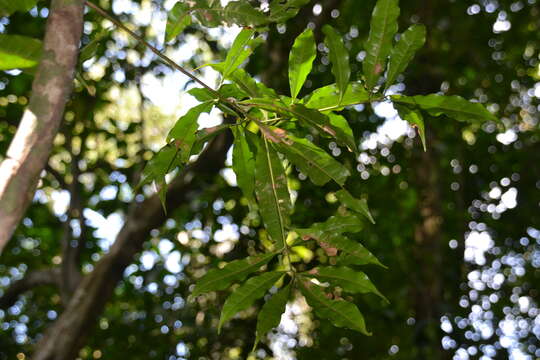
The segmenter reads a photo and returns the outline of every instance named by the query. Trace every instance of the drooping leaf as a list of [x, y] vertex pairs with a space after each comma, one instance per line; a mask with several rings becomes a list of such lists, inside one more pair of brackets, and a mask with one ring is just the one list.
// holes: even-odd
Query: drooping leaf
[[196, 139], [191, 150], [191, 155], [195, 155], [201, 152], [203, 148], [204, 144], [210, 141], [225, 130], [232, 126], [228, 124], [222, 124], [217, 126], [208, 128], [204, 128], [197, 131], [195, 137]]
[[297, 14], [301, 7], [307, 4], [311, 0], [272, 0], [269, 7], [270, 13], [270, 20], [274, 22], [283, 23], [287, 20], [297, 15]]
[[366, 56], [363, 62], [363, 70], [366, 81], [366, 85], [369, 90], [373, 90], [376, 85], [379, 78], [384, 72], [388, 55], [389, 55], [392, 48], [392, 40], [398, 29], [397, 19], [400, 12], [398, 4], [398, 0], [378, 0], [373, 12], [370, 27], [369, 35], [365, 45]]
[[394, 48], [391, 50], [385, 88], [387, 88], [394, 83], [398, 75], [404, 72], [410, 62], [413, 58], [417, 50], [421, 48], [424, 45], [426, 37], [426, 30], [424, 26], [420, 24], [415, 24], [410, 27], [404, 32]]
[[181, 1], [176, 3], [172, 9], [167, 13], [167, 19], [165, 35], [165, 42], [169, 42], [175, 39], [178, 35], [182, 33], [187, 26], [191, 25], [192, 19], [189, 5]]
[[340, 286], [345, 292], [365, 294], [366, 293], [373, 293], [377, 295], [387, 302], [389, 302], [384, 295], [382, 295], [364, 272], [351, 269], [347, 267], [331, 266], [324, 267], [319, 267], [308, 272], [302, 273], [302, 275], [316, 278], [322, 282], [328, 282], [334, 286]]
[[262, 219], [268, 232], [269, 237], [275, 242], [277, 249], [282, 249], [285, 245], [286, 235], [287, 237], [286, 229], [289, 223], [289, 216], [292, 208], [289, 191], [287, 185], [287, 179], [283, 165], [277, 153], [268, 143], [266, 139], [262, 139], [259, 143], [259, 147], [256, 158], [255, 183], [257, 189], [256, 194]]
[[285, 312], [286, 305], [290, 295], [290, 285], [288, 285], [272, 296], [263, 306], [260, 312], [259, 312], [257, 320], [255, 348], [261, 337], [279, 325], [282, 314]]
[[184, 116], [180, 117], [170, 131], [167, 137], [168, 141], [173, 140], [179, 152], [179, 158], [182, 163], [186, 163], [189, 159], [193, 145], [197, 139], [196, 134], [198, 123], [197, 121], [201, 113], [206, 112], [210, 112], [213, 106], [213, 102], [205, 102], [190, 109]]
[[233, 132], [235, 139], [232, 158], [232, 167], [236, 175], [238, 185], [248, 200], [252, 201], [255, 187], [255, 157], [253, 152], [250, 148], [246, 137], [245, 130], [238, 126], [233, 127]]
[[[328, 115], [330, 122], [331, 126], [335, 129], [339, 129], [340, 136], [347, 141], [346, 144], [350, 144], [347, 147], [354, 152], [358, 154], [358, 146], [356, 146], [355, 138], [352, 130], [347, 120], [344, 116], [333, 113], [329, 113]], [[351, 149], [349, 147], [353, 145], [355, 146]]]
[[445, 115], [456, 120], [461, 121], [480, 124], [486, 121], [497, 121], [497, 118], [485, 108], [482, 104], [471, 102], [457, 95], [452, 96], [448, 96], [433, 94], [422, 96], [423, 95], [408, 97], [410, 96], [396, 95], [391, 96], [391, 100], [397, 103], [420, 108], [433, 116]]
[[229, 263], [221, 269], [212, 269], [196, 283], [196, 285], [192, 293], [193, 296], [197, 296], [206, 292], [222, 290], [228, 287], [233, 283], [242, 281], [250, 274], [260, 269], [264, 265], [274, 258], [278, 254], [275, 252], [248, 257], [241, 260], [236, 260]]
[[28, 11], [35, 6], [38, 0], [0, 0], [0, 17], [7, 16], [17, 11], [24, 12]]
[[218, 333], [221, 329], [222, 325], [236, 314], [252, 305], [254, 301], [264, 296], [267, 291], [282, 277], [284, 273], [279, 271], [275, 271], [269, 272], [251, 278], [238, 288], [228, 297], [223, 306], [218, 328]]
[[307, 238], [320, 239], [325, 234], [334, 236], [349, 232], [352, 233], [359, 232], [362, 228], [362, 224], [358, 217], [353, 215], [336, 215], [330, 217], [327, 221], [320, 223], [315, 223], [310, 227], [306, 229], [296, 229], [294, 230], [299, 236]]
[[222, 74], [224, 78], [228, 78], [231, 72], [232, 72], [236, 69], [249, 57], [252, 52], [251, 48], [247, 47], [254, 33], [253, 29], [244, 28], [240, 32], [235, 39], [230, 49], [227, 54], [225, 61], [224, 61]]
[[416, 109], [411, 109], [410, 107], [396, 103], [394, 103], [394, 106], [398, 112], [399, 116], [410, 124], [417, 129], [423, 146], [424, 152], [426, 150], [425, 127], [423, 117], [420, 111]]
[[316, 46], [312, 29], [307, 29], [296, 38], [289, 56], [289, 65], [288, 72], [291, 96], [295, 100], [304, 83], [308, 75], [311, 71], [313, 62], [316, 56]]
[[366, 199], [357, 199], [352, 196], [349, 192], [343, 189], [335, 193], [336, 196], [340, 202], [350, 209], [355, 211], [365, 216], [373, 223], [375, 222], [369, 210]]
[[315, 185], [325, 185], [328, 181], [333, 180], [340, 185], [344, 185], [345, 181], [350, 174], [349, 170], [323, 150], [306, 139], [298, 138], [292, 135], [287, 135], [287, 141], [275, 144], [279, 151], [285, 154], [290, 161], [300, 168], [301, 171], [307, 175]]
[[331, 25], [324, 25], [322, 30], [325, 35], [325, 39], [324, 41], [329, 50], [329, 57], [332, 64], [332, 72], [336, 80], [336, 82], [339, 98], [338, 105], [342, 101], [348, 85], [350, 76], [350, 67], [348, 50], [346, 49], [341, 36]]
[[300, 289], [307, 302], [314, 310], [316, 315], [320, 317], [329, 320], [334, 326], [352, 329], [369, 336], [372, 334], [366, 330], [365, 321], [363, 316], [355, 305], [343, 300], [333, 300], [329, 299], [320, 287], [308, 281], [301, 283]]
[[324, 247], [332, 247], [340, 250], [344, 253], [342, 257], [343, 260], [342, 264], [345, 265], [352, 264], [357, 265], [374, 264], [386, 268], [374, 255], [361, 244], [342, 235], [335, 236], [332, 234], [324, 234], [321, 238], [316, 240]]
[[335, 84], [328, 85], [317, 89], [305, 98], [305, 106], [309, 108], [316, 109], [320, 111], [339, 111], [348, 106], [369, 102], [369, 94], [362, 85], [361, 83], [355, 82], [351, 82], [347, 87], [342, 99], [340, 100], [341, 95], [338, 91], [337, 85]]
[[0, 34], [0, 70], [20, 69], [29, 68], [36, 66], [41, 58], [42, 50], [42, 43], [40, 40], [24, 36], [16, 35], [8, 35]]

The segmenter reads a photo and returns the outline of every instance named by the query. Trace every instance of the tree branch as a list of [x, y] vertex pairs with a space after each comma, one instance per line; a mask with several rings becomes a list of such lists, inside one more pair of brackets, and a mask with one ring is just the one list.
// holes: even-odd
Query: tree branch
[[83, 16], [83, 0], [53, 0], [46, 28], [43, 54], [32, 87], [32, 93], [28, 107], [25, 111], [16, 133], [0, 166], [0, 253], [8, 242], [31, 201], [40, 174], [48, 159], [56, 133], [62, 120], [65, 105], [72, 88], [74, 73], [82, 30]]
[[49, 285], [59, 285], [60, 275], [60, 270], [56, 267], [51, 269], [39, 270], [27, 273], [23, 278], [12, 283], [11, 285], [0, 298], [0, 309], [6, 309], [13, 305], [17, 300], [18, 297], [25, 292], [30, 290], [38, 286]]

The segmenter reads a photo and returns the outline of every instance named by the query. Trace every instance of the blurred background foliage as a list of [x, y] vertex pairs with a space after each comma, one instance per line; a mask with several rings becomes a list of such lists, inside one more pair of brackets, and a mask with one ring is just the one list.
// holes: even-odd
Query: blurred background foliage
[[[540, 276], [540, 3], [536, 0], [428, 0], [401, 2], [400, 31], [417, 21], [428, 26], [427, 42], [392, 92], [413, 94], [437, 92], [455, 94], [481, 102], [503, 122], [479, 127], [440, 118], [426, 118], [428, 150], [423, 153], [418, 136], [385, 102], [372, 107], [357, 106], [343, 111], [355, 133], [362, 154], [357, 158], [332, 142], [323, 145], [358, 172], [351, 192], [366, 193], [377, 224], [366, 223], [358, 238], [390, 269], [367, 267], [366, 271], [391, 303], [385, 306], [372, 294], [355, 299], [374, 335], [369, 338], [314, 319], [302, 298], [290, 304], [279, 328], [265, 340], [251, 359], [540, 359], [540, 312], [538, 308]], [[164, 143], [166, 133], [176, 119], [197, 102], [183, 91], [194, 86], [187, 78], [171, 70], [108, 21], [86, 9], [83, 45], [99, 37], [96, 55], [80, 64], [74, 90], [65, 114], [65, 119], [32, 205], [0, 261], [0, 359], [26, 359], [45, 330], [58, 319], [70, 298], [69, 286], [54, 283], [33, 287], [8, 302], [5, 296], [17, 281], [36, 271], [65, 269], [70, 254], [77, 252], [75, 267], [88, 277], [109, 251], [132, 208], [154, 193], [152, 186], [135, 196], [132, 191], [146, 160]], [[233, 178], [229, 158], [211, 178], [192, 182], [180, 205], [169, 212], [165, 221], [145, 235], [147, 239], [127, 267], [116, 269], [123, 274], [103, 312], [92, 313], [92, 326], [78, 356], [82, 359], [246, 359], [254, 342], [255, 309], [244, 311], [217, 336], [216, 326], [227, 291], [191, 298], [189, 294], [195, 281], [211, 267], [251, 254], [265, 238], [258, 215], [250, 211]], [[322, 43], [321, 26], [329, 22], [345, 35], [353, 72], [360, 69], [373, 1], [341, 0], [312, 1], [287, 23], [271, 25], [265, 43], [257, 49], [246, 67], [250, 74], [287, 95], [287, 57], [294, 38], [308, 26], [314, 28], [318, 43]], [[100, 0], [100, 5], [184, 66], [193, 69], [224, 58], [238, 27], [206, 29], [192, 24], [172, 43], [163, 44], [166, 14], [175, 1]], [[22, 71], [0, 73], [0, 155], [5, 153], [30, 95], [32, 75]], [[334, 212], [334, 200], [324, 187], [316, 187], [292, 168], [289, 181], [297, 196], [293, 223], [303, 226], [328, 217]], [[0, 18], [0, 32], [41, 38], [48, 13], [46, 0], [30, 11]], [[333, 82], [323, 44], [304, 92]], [[316, 257], [322, 264], [329, 261], [326, 255], [301, 246], [296, 251], [299, 262]], [[196, 71], [207, 83], [216, 84], [217, 74], [208, 66]], [[215, 126], [223, 120], [216, 110], [202, 120], [201, 126]]]

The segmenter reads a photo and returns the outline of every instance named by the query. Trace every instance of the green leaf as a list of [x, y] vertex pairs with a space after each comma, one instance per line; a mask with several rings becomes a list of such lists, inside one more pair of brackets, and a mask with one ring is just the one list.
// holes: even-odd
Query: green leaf
[[235, 139], [232, 158], [232, 167], [236, 175], [238, 185], [248, 200], [252, 201], [255, 187], [255, 159], [253, 151], [250, 148], [246, 137], [245, 130], [238, 126], [233, 127], [233, 132]]
[[218, 333], [219, 333], [223, 324], [239, 312], [246, 309], [254, 303], [254, 301], [264, 296], [267, 291], [283, 276], [284, 272], [275, 271], [273, 272], [268, 272], [258, 276], [249, 279], [229, 296], [225, 302], [222, 310], [218, 328]]
[[283, 23], [287, 20], [297, 15], [297, 14], [301, 7], [307, 4], [311, 0], [272, 0], [269, 7], [270, 13], [270, 20], [274, 22]]
[[[251, 97], [257, 98], [260, 97], [276, 98], [278, 97], [274, 90], [257, 81], [250, 76], [246, 71], [238, 67], [237, 69], [228, 74], [228, 76], [223, 78], [232, 80], [239, 88]], [[224, 70], [224, 63], [217, 63], [209, 65], [213, 68], [223, 74]]]
[[362, 228], [362, 224], [358, 217], [353, 215], [336, 215], [330, 217], [327, 221], [320, 223], [314, 223], [310, 228], [304, 229], [296, 229], [294, 230], [299, 236], [316, 239], [320, 239], [325, 234], [335, 236], [348, 232], [352, 233], [359, 232]]
[[289, 216], [292, 207], [289, 193], [287, 185], [287, 177], [281, 161], [277, 153], [268, 143], [266, 139], [262, 139], [259, 143], [259, 148], [257, 152], [255, 176], [256, 193], [261, 215], [267, 230], [270, 238], [276, 243], [276, 248], [279, 250], [285, 246], [286, 236], [286, 229], [289, 223]]
[[182, 2], [177, 2], [171, 10], [167, 14], [167, 19], [165, 35], [165, 42], [169, 42], [175, 39], [178, 35], [182, 33], [185, 28], [191, 24], [192, 20], [189, 7], [186, 3]]
[[192, 293], [193, 296], [197, 296], [203, 293], [214, 291], [222, 290], [228, 287], [233, 283], [242, 281], [250, 274], [260, 269], [264, 265], [274, 258], [278, 254], [275, 252], [248, 257], [241, 260], [236, 260], [229, 263], [221, 269], [212, 269], [198, 281]]
[[369, 293], [374, 293], [380, 297], [388, 303], [388, 301], [385, 296], [381, 294], [365, 273], [361, 271], [356, 271], [347, 267], [338, 267], [333, 266], [329, 267], [319, 267], [308, 272], [302, 273], [303, 276], [315, 277], [322, 282], [328, 282], [334, 286], [340, 286], [345, 292], [352, 293], [358, 293], [362, 294]]
[[318, 242], [326, 247], [333, 247], [339, 249], [346, 255], [342, 258], [346, 259], [343, 265], [350, 264], [360, 265], [373, 264], [386, 268], [372, 253], [359, 243], [341, 235], [334, 236], [333, 234], [324, 234], [320, 239], [316, 239]]
[[[339, 130], [339, 134], [345, 144], [348, 144], [348, 149], [354, 151], [352, 152], [358, 153], [358, 148], [356, 144], [353, 132], [346, 118], [340, 115], [332, 113], [329, 113], [328, 116], [332, 127]], [[351, 149], [349, 147], [354, 145], [355, 146]]]
[[242, 1], [231, 1], [226, 5], [225, 10], [225, 17], [227, 22], [231, 24], [236, 24], [242, 26], [251, 26], [255, 27], [263, 25], [268, 23], [268, 19], [266, 15], [260, 11], [251, 6], [248, 2]]
[[341, 300], [333, 300], [329, 299], [321, 288], [310, 282], [302, 282], [300, 288], [302, 293], [306, 299], [307, 303], [314, 309], [315, 314], [330, 321], [334, 326], [352, 329], [369, 336], [372, 334], [367, 331], [363, 316], [354, 304]]
[[291, 96], [295, 100], [304, 83], [312, 69], [313, 62], [316, 56], [316, 46], [312, 29], [307, 29], [296, 38], [289, 56], [289, 67], [288, 72]]
[[210, 141], [215, 137], [225, 130], [232, 126], [228, 124], [223, 124], [214, 127], [206, 128], [197, 131], [195, 137], [196, 139], [191, 150], [191, 155], [199, 154], [202, 150], [205, 144]]
[[256, 331], [256, 340], [254, 346], [254, 350], [257, 344], [263, 335], [267, 333], [279, 325], [282, 315], [285, 311], [286, 305], [290, 295], [290, 285], [288, 285], [272, 296], [263, 306], [258, 315]]
[[348, 85], [350, 74], [349, 54], [344, 44], [340, 34], [330, 25], [324, 25], [322, 30], [325, 35], [325, 44], [329, 50], [329, 57], [332, 64], [332, 72], [336, 80], [339, 97], [338, 105], [342, 101]]
[[399, 116], [404, 120], [408, 122], [414, 127], [417, 128], [423, 146], [424, 152], [426, 150], [425, 127], [423, 117], [420, 111], [415, 109], [412, 109], [407, 106], [401, 105], [394, 102], [394, 106], [398, 112]]
[[414, 58], [415, 52], [424, 45], [426, 37], [426, 30], [424, 26], [420, 24], [415, 24], [410, 27], [404, 32], [394, 48], [391, 51], [385, 88], [387, 88], [394, 83], [398, 75], [404, 72], [410, 62]]
[[225, 61], [224, 61], [222, 74], [224, 78], [228, 78], [230, 73], [239, 68], [242, 63], [249, 57], [252, 51], [248, 46], [255, 30], [243, 28], [240, 32], [235, 39], [230, 49], [227, 54]]
[[192, 108], [183, 116], [178, 120], [170, 131], [167, 137], [167, 141], [174, 140], [174, 143], [180, 153], [179, 158], [182, 163], [186, 163], [189, 159], [193, 145], [197, 139], [196, 132], [198, 127], [198, 123], [197, 121], [201, 113], [205, 112], [209, 113], [213, 106], [213, 102], [205, 102]]
[[350, 174], [349, 170], [323, 150], [306, 139], [298, 138], [291, 135], [287, 135], [287, 141], [275, 144], [279, 151], [285, 154], [290, 161], [300, 168], [301, 171], [307, 175], [315, 185], [323, 185], [332, 180], [343, 186], [347, 178]]
[[355, 211], [365, 216], [373, 223], [375, 222], [369, 210], [366, 199], [357, 199], [352, 196], [347, 190], [343, 189], [335, 193], [336, 196], [340, 202], [350, 209]]
[[[309, 108], [316, 109], [320, 111], [339, 111], [348, 106], [364, 103], [370, 101], [369, 94], [365, 89], [361, 83], [355, 82], [350, 82], [344, 94], [340, 94], [336, 84], [329, 85], [319, 88], [312, 92], [309, 96], [305, 98], [305, 106]], [[344, 96], [339, 100], [342, 95]]]
[[418, 107], [433, 116], [445, 115], [456, 120], [461, 121], [480, 124], [486, 121], [492, 121], [496, 122], [499, 120], [481, 104], [471, 102], [459, 96], [448, 96], [433, 94], [430, 95], [409, 97], [401, 95], [395, 95], [391, 96], [391, 100], [395, 103]]
[[16, 35], [8, 35], [0, 34], [0, 70], [4, 70], [30, 68], [36, 66], [41, 58], [42, 50], [42, 42], [36, 39], [24, 36]]
[[24, 12], [28, 11], [35, 6], [38, 0], [0, 0], [0, 17], [7, 16], [16, 11]]
[[97, 34], [93, 39], [80, 50], [79, 57], [79, 63], [82, 63], [90, 59], [95, 56], [96, 53], [99, 45], [104, 37], [109, 33], [107, 30], [103, 30]]
[[371, 22], [369, 35], [365, 45], [365, 49], [367, 53], [363, 63], [363, 70], [366, 81], [367, 88], [371, 90], [376, 86], [380, 75], [384, 73], [387, 58], [392, 48], [392, 40], [398, 29], [397, 19], [400, 12], [398, 4], [398, 0], [378, 0], [373, 12]]

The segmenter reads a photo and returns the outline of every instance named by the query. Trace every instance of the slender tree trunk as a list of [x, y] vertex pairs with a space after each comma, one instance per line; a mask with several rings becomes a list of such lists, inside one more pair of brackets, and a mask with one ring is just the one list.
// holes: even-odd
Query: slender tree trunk
[[28, 107], [24, 113], [16, 133], [9, 147], [5, 158], [0, 165], [0, 253], [8, 242], [30, 203], [41, 172], [45, 166], [51, 150], [53, 141], [62, 119], [66, 102], [71, 91], [82, 29], [84, 4], [84, 0], [52, 0], [44, 41], [43, 56], [38, 68], [32, 87], [32, 93]]

